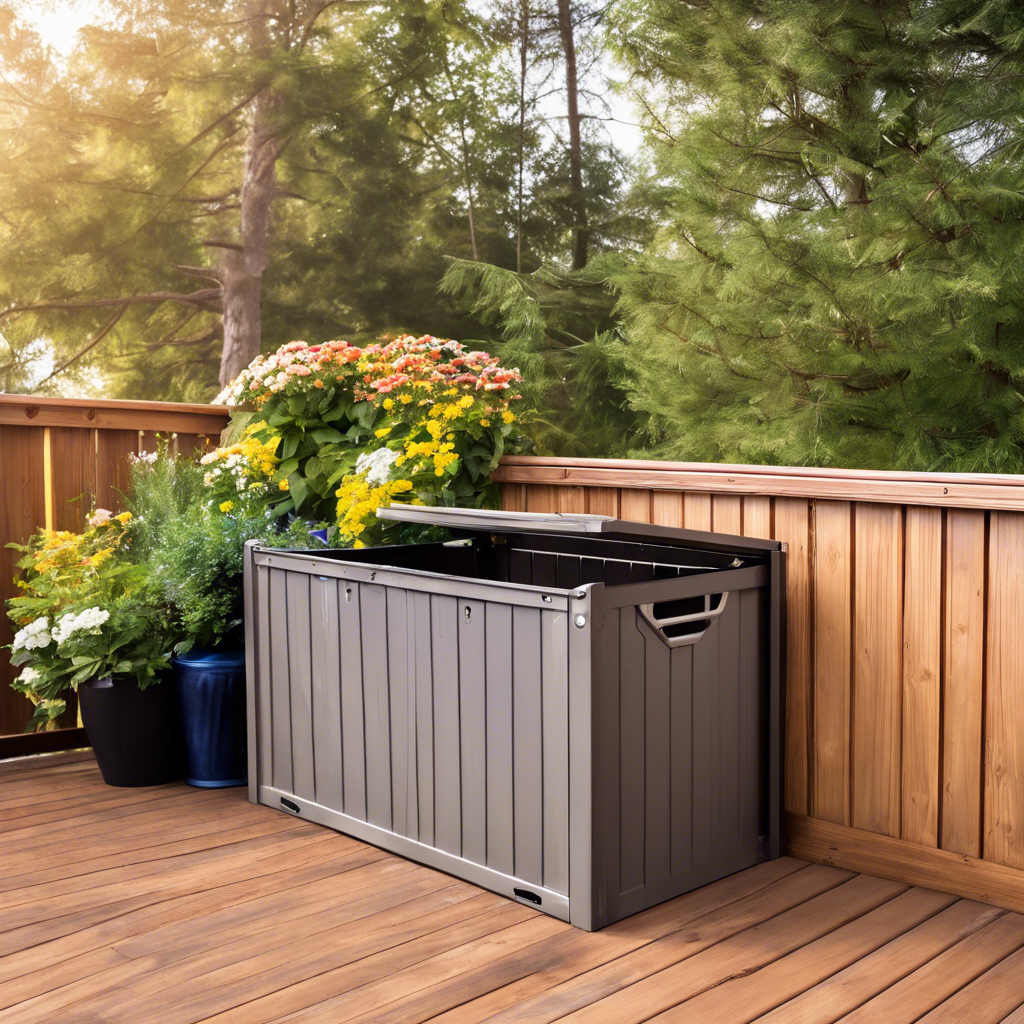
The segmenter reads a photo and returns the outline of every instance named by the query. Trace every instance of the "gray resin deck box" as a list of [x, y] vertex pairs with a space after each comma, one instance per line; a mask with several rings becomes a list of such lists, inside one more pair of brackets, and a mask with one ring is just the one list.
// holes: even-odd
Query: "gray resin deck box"
[[780, 543], [612, 520], [601, 516], [488, 512], [395, 506], [381, 513], [389, 518], [448, 526], [454, 541], [339, 551], [295, 552], [248, 546], [246, 576], [250, 799], [329, 826], [592, 930], [780, 853], [780, 685], [783, 632], [784, 554]]

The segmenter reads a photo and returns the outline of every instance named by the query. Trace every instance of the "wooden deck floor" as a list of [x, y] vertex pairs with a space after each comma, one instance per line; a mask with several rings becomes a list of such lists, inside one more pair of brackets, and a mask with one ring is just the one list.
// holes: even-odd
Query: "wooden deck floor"
[[317, 826], [247, 803], [243, 790], [199, 791], [179, 784], [144, 790], [107, 789], [90, 757], [74, 754], [0, 764], [0, 1018], [1, 1024], [149, 1024], [297, 1022], [543, 1021], [602, 1022], [792, 1022], [1024, 1024], [1024, 917], [953, 896], [789, 859], [759, 866], [590, 935], [537, 912]]

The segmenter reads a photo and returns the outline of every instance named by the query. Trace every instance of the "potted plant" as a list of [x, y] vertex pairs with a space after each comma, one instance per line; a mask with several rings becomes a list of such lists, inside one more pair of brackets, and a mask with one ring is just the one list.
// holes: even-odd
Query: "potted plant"
[[22, 547], [20, 595], [8, 602], [8, 615], [18, 628], [11, 646], [13, 664], [23, 669], [12, 685], [36, 705], [28, 729], [48, 728], [67, 706], [63, 695], [70, 689], [78, 692], [83, 722], [105, 781], [114, 786], [157, 785], [180, 777], [180, 756], [170, 688], [158, 685], [169, 664], [170, 638], [166, 614], [145, 568], [123, 558], [130, 515], [113, 516], [101, 509], [92, 515], [83, 534], [43, 529]]
[[[203, 479], [210, 472], [189, 459], [176, 458], [163, 449], [155, 457], [145, 456], [133, 461], [131, 485], [126, 499], [130, 512], [131, 557], [144, 565], [171, 614], [174, 634], [173, 686], [183, 742], [185, 782], [205, 789], [241, 785], [247, 782], [244, 631], [242, 597], [242, 556], [246, 540], [265, 536], [271, 526], [252, 485], [258, 470], [245, 458], [233, 460], [230, 486], [236, 500], [218, 499]], [[260, 452], [261, 458], [272, 460], [273, 452]]]

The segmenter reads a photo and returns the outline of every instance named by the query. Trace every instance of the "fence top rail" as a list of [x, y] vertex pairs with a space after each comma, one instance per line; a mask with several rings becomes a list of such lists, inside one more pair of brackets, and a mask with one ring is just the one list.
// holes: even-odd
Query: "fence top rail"
[[228, 407], [197, 404], [93, 399], [61, 398], [0, 394], [0, 425], [131, 430], [178, 433], [219, 434], [225, 427], [231, 411]]
[[1024, 511], [1024, 475], [934, 473], [806, 467], [789, 467], [626, 460], [512, 456], [503, 459], [493, 478], [499, 482], [557, 486], [583, 486], [674, 491], [693, 491], [774, 496], [854, 500], [949, 507]]

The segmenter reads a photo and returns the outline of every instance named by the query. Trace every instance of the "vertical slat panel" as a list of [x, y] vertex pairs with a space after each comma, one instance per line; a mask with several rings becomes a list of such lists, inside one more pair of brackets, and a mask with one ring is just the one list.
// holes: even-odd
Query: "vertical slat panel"
[[265, 566], [256, 566], [255, 571], [256, 599], [258, 619], [257, 626], [258, 631], [257, 730], [259, 747], [258, 766], [258, 785], [274, 786], [273, 765], [274, 756], [272, 683], [273, 675], [271, 589], [270, 582], [273, 571]]
[[586, 488], [578, 486], [566, 486], [557, 488], [557, 511], [567, 513], [583, 513], [587, 512], [586, 501]]
[[619, 891], [625, 893], [643, 886], [645, 881], [645, 794], [646, 768], [645, 745], [646, 662], [645, 639], [638, 627], [636, 611], [627, 607], [621, 612], [619, 666], [620, 679], [619, 698], [619, 763], [620, 769], [619, 792], [620, 847], [621, 853]]
[[320, 805], [339, 811], [343, 809], [341, 730], [341, 706], [340, 651], [337, 627], [338, 615], [338, 580], [313, 576], [310, 583], [310, 610], [312, 627], [312, 710], [315, 798]]
[[768, 752], [768, 738], [762, 723], [763, 696], [767, 679], [768, 643], [766, 625], [768, 613], [768, 597], [763, 589], [750, 589], [736, 593], [740, 608], [737, 644], [739, 655], [738, 787], [739, 797], [739, 823], [738, 836], [742, 845], [751, 836], [763, 834], [765, 822], [761, 815], [761, 804], [756, 791], [745, 782], [762, 774]]
[[287, 586], [288, 574], [282, 570], [271, 569], [270, 574], [269, 593], [271, 650], [270, 655], [272, 738], [273, 787], [286, 792], [293, 792], [291, 709], [289, 669], [289, 654], [290, 634], [289, 630]]
[[694, 861], [693, 866], [697, 871], [709, 869], [706, 857], [711, 845], [707, 838], [717, 832], [716, 811], [717, 774], [720, 766], [719, 733], [719, 704], [717, 690], [719, 645], [715, 642], [717, 634], [707, 633], [698, 643], [687, 648], [691, 652], [692, 682], [692, 820]]
[[485, 676], [487, 636], [485, 606], [484, 602], [459, 599], [458, 636], [462, 801], [462, 857], [481, 865], [487, 862], [487, 799], [486, 700]]
[[589, 487], [586, 490], [586, 511], [590, 514], [605, 515], [620, 519], [619, 499], [620, 493], [617, 488]]
[[741, 497], [734, 495], [713, 495], [712, 500], [712, 527], [715, 532], [739, 536], [742, 532], [742, 510]]
[[1021, 513], [992, 512], [990, 522], [988, 588], [988, 629], [985, 728], [984, 858], [1015, 867], [1024, 867], [1024, 585], [1024, 518]]
[[946, 545], [943, 706], [942, 849], [977, 857], [981, 857], [981, 832], [983, 677], [985, 619], [985, 512], [949, 509], [946, 519]]
[[622, 488], [620, 498], [620, 518], [624, 520], [647, 523], [651, 522], [651, 491], [646, 489]]
[[433, 692], [434, 696], [434, 782], [435, 846], [447, 852], [461, 857], [461, 809], [462, 805], [460, 768], [461, 754], [459, 712], [458, 604], [455, 598], [441, 595], [432, 595]]
[[679, 528], [683, 527], [684, 517], [683, 503], [684, 497], [681, 492], [673, 491], [662, 491], [654, 490], [652, 494], [652, 522], [658, 525]]
[[408, 606], [409, 592], [396, 587], [388, 587], [386, 592], [387, 614], [388, 682], [390, 709], [390, 725], [392, 830], [398, 834], [408, 836], [415, 834], [415, 827], [410, 822], [410, 816], [415, 820], [416, 794], [416, 770], [413, 732], [414, 712], [410, 714], [411, 692], [410, 662], [415, 656], [414, 645], [408, 622]]
[[512, 656], [514, 640], [512, 629], [512, 608], [507, 605], [489, 602], [486, 606], [486, 641], [487, 815], [487, 865], [510, 876], [513, 872], [513, 788], [512, 769], [513, 761], [512, 738], [513, 704], [512, 677]]
[[509, 511], [526, 511], [526, 484], [504, 483], [501, 484], [502, 504], [502, 509]]
[[901, 682], [902, 614], [902, 513], [900, 507], [869, 503], [858, 503], [855, 514], [854, 651], [852, 694], [852, 742], [851, 771], [853, 786], [851, 822], [854, 827], [898, 837], [900, 833], [900, 764], [902, 687]]
[[130, 477], [128, 453], [139, 453], [139, 430], [110, 430], [104, 429], [95, 431], [96, 445], [96, 505], [112, 510], [122, 505], [121, 495], [126, 491]]
[[778, 498], [775, 504], [775, 530], [777, 539], [787, 544], [787, 634], [785, 734], [786, 738], [785, 765], [785, 807], [791, 812], [807, 814], [809, 805], [809, 735], [812, 718], [811, 699], [812, 663], [811, 640], [811, 575], [812, 541], [809, 502], [804, 499]]
[[554, 891], [568, 894], [568, 825], [569, 815], [568, 792], [568, 627], [567, 612], [541, 612], [543, 778], [543, 884]]
[[415, 689], [416, 761], [417, 806], [418, 814], [416, 839], [421, 842], [430, 845], [434, 843], [434, 769], [433, 717], [434, 713], [432, 628], [431, 599], [429, 594], [416, 592], [409, 595]]
[[851, 620], [852, 539], [850, 502], [818, 500], [815, 505], [814, 631], [814, 768], [812, 813], [821, 819], [848, 825], [850, 821], [849, 795]]
[[359, 584], [340, 581], [339, 586], [339, 604], [338, 633], [341, 651], [340, 655], [342, 699], [342, 736], [344, 813], [362, 820], [366, 820], [366, 791], [361, 624], [360, 600], [361, 588]]
[[531, 512], [558, 512], [558, 493], [560, 488], [552, 485], [530, 484], [527, 488], [527, 510]]
[[513, 752], [515, 876], [541, 884], [543, 879], [543, 825], [539, 809], [543, 809], [543, 792], [541, 680], [541, 614], [538, 610], [515, 607], [513, 611], [514, 648], [513, 673]]
[[711, 495], [706, 493], [693, 493], [687, 492], [684, 496], [684, 521], [686, 529], [705, 531], [710, 531], [712, 527]]
[[744, 496], [743, 501], [743, 535], [763, 539], [770, 539], [772, 535], [771, 530], [771, 498], [763, 496]]
[[905, 530], [905, 568], [902, 737], [902, 838], [930, 847], [938, 845], [942, 623], [942, 509], [909, 507], [906, 511]]
[[644, 634], [646, 644], [645, 757], [645, 877], [658, 882], [667, 877], [671, 870], [671, 816], [672, 806], [671, 785], [672, 773], [671, 754], [672, 702], [671, 649], [654, 634], [645, 629]]
[[87, 429], [52, 427], [51, 434], [52, 480], [55, 529], [80, 532], [85, 518], [91, 508], [96, 487], [94, 450], [95, 440], [93, 431]]
[[671, 657], [671, 704], [670, 711], [671, 731], [671, 869], [673, 876], [691, 869], [693, 856], [693, 843], [696, 824], [693, 813], [693, 646], [673, 649]]
[[293, 778], [293, 793], [312, 802], [315, 798], [313, 760], [310, 597], [310, 577], [302, 573], [288, 572], [286, 581], [289, 657], [289, 678], [291, 709], [291, 735]]
[[387, 638], [387, 612], [386, 587], [365, 582], [361, 587], [360, 609], [361, 613], [366, 787], [366, 821], [389, 830], [392, 826], [392, 799], [389, 676]]

